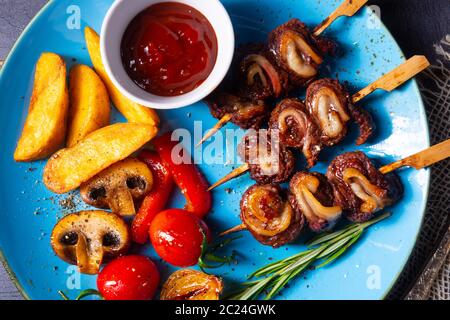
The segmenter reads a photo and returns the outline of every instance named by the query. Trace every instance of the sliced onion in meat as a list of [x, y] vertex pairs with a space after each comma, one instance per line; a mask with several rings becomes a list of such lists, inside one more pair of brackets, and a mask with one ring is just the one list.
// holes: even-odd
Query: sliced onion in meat
[[360, 208], [361, 212], [368, 213], [372, 213], [378, 211], [382, 209], [387, 205], [387, 201], [384, 199], [385, 191], [382, 189], [374, 185], [362, 174], [357, 170], [353, 168], [347, 168], [343, 174], [344, 181], [349, 185], [356, 196], [363, 201], [363, 203]]
[[318, 201], [310, 190], [306, 186], [302, 186], [302, 191], [305, 198], [308, 206], [311, 208], [315, 215], [325, 220], [329, 221], [337, 219], [341, 216], [342, 212], [342, 208], [338, 206], [328, 207], [324, 206]]
[[303, 133], [303, 136], [306, 132], [308, 120], [306, 117], [305, 113], [299, 110], [292, 108], [287, 108], [280, 113], [278, 119], [278, 127], [280, 131], [281, 135], [282, 134], [286, 132], [290, 129], [291, 129], [287, 122], [287, 119], [292, 117], [297, 124], [299, 126], [298, 131]]
[[250, 86], [254, 85], [256, 76], [259, 76], [260, 80], [265, 88], [268, 84], [267, 81], [267, 80], [262, 69], [258, 64], [254, 63], [248, 68], [247, 75], [247, 84]]
[[292, 190], [296, 198], [297, 203], [301, 208], [304, 214], [309, 220], [313, 219], [313, 220], [317, 217], [321, 218], [327, 221], [333, 221], [337, 219], [341, 216], [342, 212], [342, 208], [338, 206], [328, 207], [322, 205], [316, 198], [313, 193], [317, 193], [320, 183], [316, 177], [308, 175], [297, 184]]
[[271, 237], [281, 233], [288, 229], [291, 223], [293, 216], [293, 212], [292, 208], [288, 202], [279, 202], [279, 197], [274, 203], [270, 203], [270, 199], [275, 196], [273, 193], [263, 187], [261, 187], [249, 196], [243, 212], [243, 221], [247, 227], [259, 235]]
[[262, 222], [267, 223], [269, 220], [260, 204], [261, 204], [263, 199], [266, 198], [271, 197], [271, 195], [269, 191], [261, 189], [257, 189], [259, 190], [251, 194], [248, 200], [248, 205], [250, 209], [252, 215]]
[[251, 216], [246, 219], [246, 225], [255, 232], [260, 235], [270, 237], [274, 236], [281, 233], [285, 231], [289, 228], [292, 219], [293, 213], [292, 207], [286, 202], [280, 216], [272, 219], [265, 223]]
[[291, 70], [301, 77], [309, 78], [314, 77], [317, 73], [317, 69], [308, 62], [309, 58], [318, 65], [322, 64], [322, 59], [308, 44], [301, 36], [291, 31], [287, 31], [283, 36], [281, 43], [281, 53], [286, 62]]
[[334, 138], [340, 135], [345, 125], [350, 119], [350, 117], [347, 113], [344, 106], [341, 103], [335, 92], [329, 88], [323, 87], [316, 93], [312, 102], [312, 107], [315, 114], [320, 123], [322, 130], [327, 137]]
[[[249, 69], [247, 77], [247, 81], [249, 85], [254, 85], [254, 77], [257, 73], [259, 75], [262, 82], [263, 86], [267, 87], [268, 83], [266, 77], [263, 72], [268, 76], [271, 82], [273, 91], [275, 96], [279, 96], [282, 90], [282, 86], [280, 77], [277, 71], [271, 63], [262, 55], [252, 54], [247, 57], [246, 60], [249, 63], [253, 63]], [[255, 71], [256, 70], [259, 72], [255, 73]]]
[[310, 159], [313, 159], [313, 154], [320, 152], [321, 146], [313, 141], [315, 137], [314, 136], [314, 128], [315, 126], [307, 116], [305, 113], [300, 110], [292, 108], [287, 108], [281, 112], [278, 118], [278, 129], [280, 130], [280, 134], [286, 134], [289, 130], [293, 130], [292, 126], [287, 123], [287, 119], [291, 118], [295, 121], [297, 125], [295, 129], [297, 132], [297, 139], [295, 145], [289, 145], [292, 147], [302, 147], [302, 152], [307, 159], [310, 166], [315, 165], [312, 163], [310, 163]]

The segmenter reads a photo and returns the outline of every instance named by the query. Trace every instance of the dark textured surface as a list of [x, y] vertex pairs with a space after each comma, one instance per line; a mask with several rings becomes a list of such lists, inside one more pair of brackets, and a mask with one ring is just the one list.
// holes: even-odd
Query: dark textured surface
[[432, 258], [429, 262], [426, 267], [426, 271], [419, 277], [413, 288], [405, 298], [407, 300], [426, 300], [429, 296], [430, 291], [433, 284], [433, 281], [437, 276], [442, 267], [445, 262], [450, 250], [450, 230], [448, 230], [444, 238]]
[[[373, 0], [368, 3], [381, 7], [381, 17], [404, 51], [407, 57], [417, 54], [425, 54], [433, 63], [437, 58], [433, 45], [441, 40], [445, 35], [450, 33], [450, 0]], [[47, 1], [43, 0], [0, 0], [0, 59], [4, 59], [22, 31], [35, 14]], [[0, 299], [19, 299], [20, 295], [11, 282], [2, 267], [0, 265]], [[401, 283], [395, 290], [396, 294], [391, 297], [397, 298], [404, 294], [405, 283]], [[431, 202], [446, 201], [441, 196], [431, 193]], [[436, 242], [441, 236], [438, 232], [431, 238]], [[422, 253], [423, 261], [432, 251]], [[415, 266], [415, 272], [420, 271], [420, 266]], [[410, 281], [410, 276], [403, 279]], [[316, 1], [314, 0], [297, 0], [300, 1]], [[433, 122], [431, 128], [433, 133]], [[435, 175], [435, 180], [439, 178]], [[443, 227], [444, 231], [448, 228]]]
[[433, 45], [441, 40], [446, 34], [450, 33], [450, 0], [369, 0], [369, 4], [378, 5], [381, 9], [381, 17], [384, 22], [408, 57], [412, 55], [421, 53], [424, 54], [432, 60], [436, 56]]

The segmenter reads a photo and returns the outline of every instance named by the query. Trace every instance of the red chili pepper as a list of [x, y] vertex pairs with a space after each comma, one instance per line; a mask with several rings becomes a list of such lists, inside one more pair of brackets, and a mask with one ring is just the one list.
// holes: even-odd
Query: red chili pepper
[[[153, 143], [161, 158], [167, 166], [175, 182], [185, 197], [187, 202], [185, 209], [201, 218], [202, 218], [211, 210], [212, 202], [211, 192], [207, 190], [209, 186], [206, 180], [195, 164], [191, 163], [178, 163], [180, 159], [172, 159], [172, 150], [180, 143], [171, 140], [172, 133], [170, 132], [155, 139]], [[182, 152], [184, 153], [187, 151], [182, 148]], [[175, 156], [183, 157], [181, 154]]]
[[147, 241], [150, 225], [154, 217], [165, 208], [173, 189], [174, 183], [171, 175], [168, 169], [157, 153], [148, 151], [143, 151], [138, 158], [147, 164], [153, 174], [153, 178], [154, 182], [153, 187], [149, 194], [145, 197], [139, 210], [133, 221], [131, 229], [133, 242], [143, 244]]

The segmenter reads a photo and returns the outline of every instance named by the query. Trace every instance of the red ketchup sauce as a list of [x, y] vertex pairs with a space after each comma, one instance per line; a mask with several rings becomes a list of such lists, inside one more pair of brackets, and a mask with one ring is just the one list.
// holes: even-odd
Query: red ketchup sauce
[[156, 4], [151, 6], [136, 16], [125, 31], [121, 45], [121, 51], [122, 61], [129, 76], [138, 86], [150, 93], [161, 96], [177, 96], [190, 92], [199, 86], [205, 81], [212, 71], [216, 62], [218, 49], [216, 34], [210, 23], [202, 13], [187, 5], [179, 3], [166, 2]]

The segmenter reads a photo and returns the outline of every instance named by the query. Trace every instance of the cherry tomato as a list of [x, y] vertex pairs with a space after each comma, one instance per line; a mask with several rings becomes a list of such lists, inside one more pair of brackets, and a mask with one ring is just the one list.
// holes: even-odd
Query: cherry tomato
[[209, 239], [209, 232], [208, 228], [204, 222], [194, 214], [182, 209], [171, 209], [159, 213], [153, 220], [151, 224], [149, 233], [151, 241], [155, 250], [162, 259], [175, 266], [182, 267], [186, 267], [196, 265], [201, 255], [203, 240], [205, 235]]
[[118, 257], [108, 264], [99, 274], [97, 281], [97, 288], [106, 300], [149, 300], [153, 298], [159, 283], [160, 279], [159, 271], [153, 261], [147, 257], [135, 255]]

